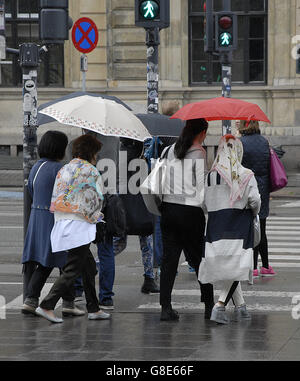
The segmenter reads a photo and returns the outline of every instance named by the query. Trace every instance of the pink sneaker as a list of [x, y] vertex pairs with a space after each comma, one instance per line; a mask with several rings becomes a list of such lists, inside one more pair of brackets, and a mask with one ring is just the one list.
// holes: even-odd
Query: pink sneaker
[[260, 268], [260, 275], [263, 276], [268, 277], [268, 276], [270, 277], [276, 275], [276, 274], [271, 266], [270, 265], [268, 269], [263, 267]]
[[258, 269], [254, 269], [253, 272], [253, 276], [254, 280], [255, 278], [259, 278], [259, 274]]

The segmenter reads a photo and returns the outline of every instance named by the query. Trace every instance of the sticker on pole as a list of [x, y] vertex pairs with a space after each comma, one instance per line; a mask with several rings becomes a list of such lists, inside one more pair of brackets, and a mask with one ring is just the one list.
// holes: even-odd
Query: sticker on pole
[[97, 27], [95, 23], [90, 19], [86, 17], [84, 17], [77, 20], [74, 25], [72, 29], [72, 40], [74, 45], [76, 49], [82, 53], [88, 53], [95, 49], [97, 45], [99, 36]]

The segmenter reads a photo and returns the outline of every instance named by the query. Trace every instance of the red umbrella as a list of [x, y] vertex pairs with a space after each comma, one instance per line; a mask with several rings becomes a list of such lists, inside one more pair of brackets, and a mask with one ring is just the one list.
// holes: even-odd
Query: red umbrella
[[206, 119], [207, 121], [218, 120], [249, 120], [261, 121], [271, 123], [266, 114], [262, 111], [258, 105], [234, 98], [218, 97], [212, 99], [188, 104], [184, 106], [173, 115], [170, 119], [179, 119], [186, 120], [202, 118]]

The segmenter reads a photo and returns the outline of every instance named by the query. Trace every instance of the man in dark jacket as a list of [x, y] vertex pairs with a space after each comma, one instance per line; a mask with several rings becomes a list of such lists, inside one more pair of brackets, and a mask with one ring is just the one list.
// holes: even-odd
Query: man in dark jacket
[[259, 276], [259, 272], [257, 268], [258, 254], [260, 253], [262, 262], [262, 266], [260, 270], [260, 276], [273, 276], [276, 274], [268, 262], [268, 243], [266, 233], [266, 220], [269, 214], [270, 182], [269, 178], [270, 170], [270, 158], [269, 143], [261, 134], [259, 127], [259, 123], [256, 121], [240, 121], [238, 128], [240, 134], [242, 135], [240, 139], [242, 142], [244, 151], [243, 156], [242, 165], [247, 168], [251, 169], [254, 173], [258, 186], [259, 192], [261, 196], [261, 208], [259, 214], [261, 230], [261, 240], [259, 245], [254, 248], [254, 266], [253, 277], [256, 278]]

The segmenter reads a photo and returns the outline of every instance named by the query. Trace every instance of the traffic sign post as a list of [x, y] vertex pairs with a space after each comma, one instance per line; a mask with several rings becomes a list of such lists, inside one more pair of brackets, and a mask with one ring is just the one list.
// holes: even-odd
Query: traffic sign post
[[91, 52], [97, 47], [99, 36], [97, 27], [95, 23], [90, 18], [84, 17], [77, 20], [74, 25], [72, 31], [72, 40], [75, 48], [82, 53], [80, 60], [80, 69], [82, 73], [82, 86], [84, 93], [86, 90], [86, 73], [88, 69], [88, 58], [86, 54]]
[[4, 0], [0, 0], [0, 60], [5, 60], [6, 58], [6, 48], [5, 29], [5, 4]]

